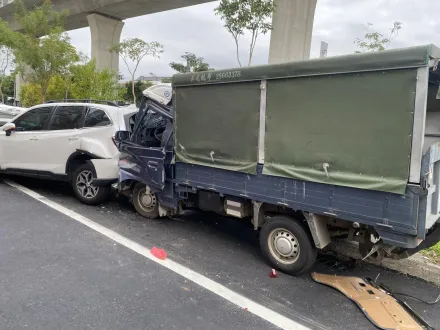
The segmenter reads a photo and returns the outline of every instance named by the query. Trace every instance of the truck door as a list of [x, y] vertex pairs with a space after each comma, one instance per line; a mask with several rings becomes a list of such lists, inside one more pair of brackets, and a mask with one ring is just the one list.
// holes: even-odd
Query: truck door
[[121, 175], [121, 181], [128, 179], [134, 179], [147, 185], [154, 190], [159, 191], [163, 190], [165, 183], [165, 170], [164, 166], [165, 158], [165, 144], [163, 140], [168, 136], [165, 131], [172, 127], [171, 120], [162, 114], [151, 109], [148, 109], [139, 113], [137, 117], [134, 130], [130, 139], [121, 143], [119, 147], [120, 153], [120, 159], [119, 164]]

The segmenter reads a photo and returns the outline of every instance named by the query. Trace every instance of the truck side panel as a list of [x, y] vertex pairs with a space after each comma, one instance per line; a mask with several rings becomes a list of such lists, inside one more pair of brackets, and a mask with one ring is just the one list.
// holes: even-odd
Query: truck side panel
[[262, 175], [262, 165], [258, 166], [256, 175], [177, 162], [175, 166], [175, 181], [177, 185], [206, 190], [291, 208], [297, 210], [321, 214], [352, 221], [375, 227], [385, 243], [407, 248], [417, 247], [417, 232], [419, 205], [422, 197], [418, 186], [408, 186], [404, 195], [364, 190], [303, 181], [266, 175]]

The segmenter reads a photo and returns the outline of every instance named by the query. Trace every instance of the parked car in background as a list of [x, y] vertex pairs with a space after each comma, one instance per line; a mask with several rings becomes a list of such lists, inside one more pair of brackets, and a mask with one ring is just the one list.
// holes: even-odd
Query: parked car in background
[[26, 110], [25, 108], [11, 106], [3, 104], [0, 103], [0, 126], [1, 126], [10, 121], [15, 117], [20, 114]]
[[114, 141], [115, 132], [119, 130], [131, 130], [130, 122], [134, 123], [135, 109], [120, 107], [110, 101], [104, 104], [82, 101], [80, 102], [51, 102], [33, 107], [16, 117], [1, 127], [0, 142], [0, 173], [66, 181], [72, 184], [76, 197], [83, 203], [92, 205], [101, 203], [107, 198], [111, 190], [111, 185], [118, 180], [118, 157], [119, 153]]
[[2, 126], [11, 120], [11, 118], [2, 117], [1, 113], [0, 116], [0, 126]]

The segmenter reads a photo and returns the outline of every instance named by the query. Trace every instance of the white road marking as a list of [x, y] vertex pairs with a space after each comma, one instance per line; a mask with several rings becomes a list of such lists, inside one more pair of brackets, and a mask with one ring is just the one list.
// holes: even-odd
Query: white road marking
[[282, 329], [291, 330], [307, 330], [308, 328], [254, 301], [247, 298], [208, 278], [207, 277], [169, 259], [163, 260], [158, 259], [152, 256], [149, 249], [87, 218], [54, 202], [35, 192], [21, 185], [9, 180], [4, 180], [4, 182], [46, 205], [96, 231], [105, 236], [160, 265], [176, 273], [223, 298], [236, 305]]

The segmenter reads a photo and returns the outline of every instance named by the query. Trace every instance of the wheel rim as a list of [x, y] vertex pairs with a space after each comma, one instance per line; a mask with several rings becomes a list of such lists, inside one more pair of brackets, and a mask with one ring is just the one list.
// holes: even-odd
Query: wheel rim
[[279, 262], [285, 264], [292, 264], [296, 262], [299, 256], [300, 252], [300, 246], [298, 241], [296, 237], [289, 231], [285, 229], [279, 228], [271, 232], [268, 238], [268, 243], [269, 249], [273, 257]]
[[146, 192], [146, 188], [142, 188], [144, 189], [141, 189], [138, 195], [138, 203], [141, 208], [145, 211], [147, 212], [151, 212], [155, 210], [157, 203], [157, 199], [155, 194], [153, 193], [148, 193]]
[[93, 184], [93, 176], [92, 172], [88, 170], [84, 170], [78, 174], [76, 181], [76, 186], [79, 193], [82, 197], [88, 199], [92, 199], [96, 197], [100, 188]]

